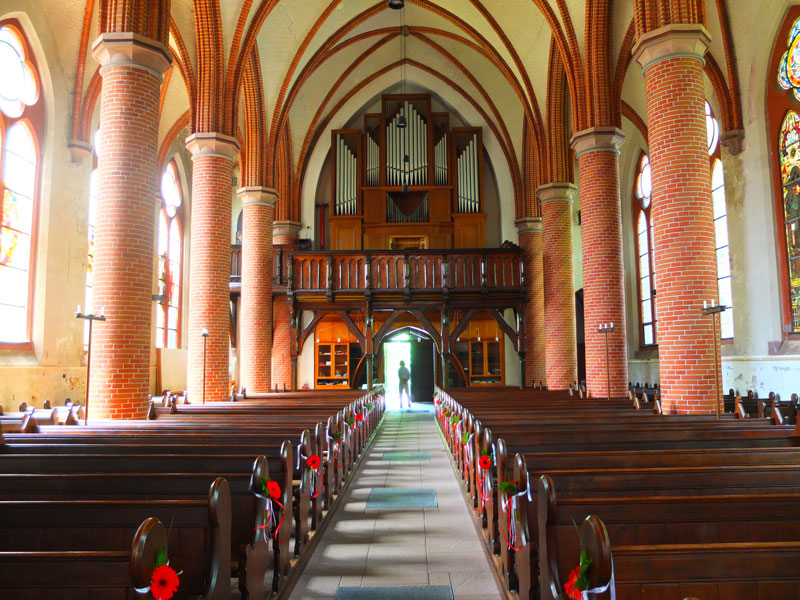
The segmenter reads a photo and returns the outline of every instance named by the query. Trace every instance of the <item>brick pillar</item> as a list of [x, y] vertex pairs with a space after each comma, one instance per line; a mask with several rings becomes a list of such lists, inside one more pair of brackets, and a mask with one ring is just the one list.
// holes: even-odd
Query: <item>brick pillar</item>
[[577, 187], [568, 183], [555, 183], [542, 186], [537, 190], [542, 208], [543, 234], [542, 260], [543, 264], [545, 327], [546, 333], [546, 373], [548, 389], [563, 390], [577, 380], [577, 357], [572, 233], [572, 203]]
[[162, 76], [170, 67], [170, 54], [165, 45], [129, 32], [100, 35], [93, 47], [94, 55], [100, 64], [103, 81], [100, 111], [101, 141], [98, 159], [99, 186], [96, 211], [95, 260], [93, 306], [86, 309], [97, 313], [104, 307], [107, 321], [94, 323], [92, 342], [92, 367], [89, 388], [90, 416], [101, 418], [144, 418], [147, 410], [150, 375], [151, 326], [155, 240], [154, 204], [156, 198], [159, 104]]
[[273, 275], [273, 220], [277, 192], [271, 188], [247, 187], [239, 190], [243, 212], [242, 274], [241, 308], [240, 374], [241, 383], [250, 393], [265, 393], [271, 389], [271, 364], [273, 325], [272, 283]]
[[635, 49], [635, 55], [644, 72], [648, 116], [650, 161], [652, 171], [655, 280], [657, 292], [657, 334], [662, 405], [665, 411], [685, 413], [708, 413], [716, 411], [715, 383], [720, 377], [719, 369], [715, 369], [715, 357], [719, 349], [719, 338], [713, 339], [711, 318], [701, 315], [704, 300], [717, 302], [716, 254], [704, 104], [705, 96], [703, 57], [710, 42], [708, 34], [701, 25], [673, 25], [660, 28], [640, 37]]
[[226, 400], [229, 396], [230, 298], [229, 284], [230, 276], [232, 185], [233, 164], [239, 148], [235, 139], [218, 133], [198, 133], [187, 138], [187, 147], [192, 154], [193, 166], [192, 179], [191, 252], [189, 290], [188, 358], [187, 378], [190, 402], [202, 403], [204, 386], [204, 350], [203, 329], [207, 330], [205, 365], [205, 402]]
[[[624, 139], [624, 134], [620, 129], [597, 127], [576, 133], [571, 140], [579, 165], [579, 185], [583, 255], [584, 311], [587, 389], [592, 397], [626, 397], [628, 383], [628, 362], [626, 342], [623, 250], [619, 172], [619, 147]], [[598, 333], [599, 325], [613, 323], [615, 331], [607, 334]], [[608, 353], [606, 353], [606, 334], [608, 337]]]
[[537, 217], [517, 220], [519, 244], [523, 250], [524, 270], [524, 285], [527, 296], [525, 311], [525, 373], [523, 374], [525, 386], [531, 387], [536, 383], [546, 383], [546, 348], [545, 315], [542, 230], [542, 219]]
[[[289, 298], [284, 296], [276, 296], [273, 301], [273, 335], [272, 358], [272, 386], [281, 390], [285, 389], [292, 389], [291, 330], [290, 320], [291, 316], [290, 312], [291, 307]], [[275, 221], [273, 229], [273, 245], [280, 245], [287, 244], [292, 245], [297, 243], [301, 224], [293, 221]]]

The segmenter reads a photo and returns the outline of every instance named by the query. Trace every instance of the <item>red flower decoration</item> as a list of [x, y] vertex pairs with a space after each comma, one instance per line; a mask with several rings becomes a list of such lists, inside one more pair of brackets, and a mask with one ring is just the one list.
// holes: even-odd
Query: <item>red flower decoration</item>
[[319, 468], [321, 462], [320, 458], [317, 454], [313, 454], [308, 457], [307, 461], [307, 465], [310, 469], [315, 470]]
[[457, 429], [456, 428], [458, 424], [458, 422], [452, 422], [451, 425], [453, 429]]
[[352, 423], [350, 426], [351, 430], [354, 430], [355, 428], [355, 423]]
[[363, 421], [364, 416], [360, 413], [358, 413], [357, 415], [356, 413], [355, 419], [358, 423], [359, 422]]
[[482, 455], [479, 459], [479, 467], [484, 470], [491, 468], [492, 464], [492, 460], [490, 456], [486, 455]]
[[440, 402], [438, 398], [434, 400], [434, 404], [438, 406], [440, 403]]
[[568, 580], [564, 585], [565, 592], [566, 592], [568, 597], [573, 600], [581, 600], [582, 596], [581, 591], [576, 585], [578, 579], [580, 575], [580, 567], [578, 566], [571, 570]]
[[279, 498], [281, 494], [280, 486], [277, 481], [271, 480], [267, 482], [267, 491], [271, 498]]
[[155, 568], [152, 574], [150, 592], [156, 600], [170, 600], [178, 588], [180, 583], [179, 578], [174, 569], [167, 565], [162, 565]]

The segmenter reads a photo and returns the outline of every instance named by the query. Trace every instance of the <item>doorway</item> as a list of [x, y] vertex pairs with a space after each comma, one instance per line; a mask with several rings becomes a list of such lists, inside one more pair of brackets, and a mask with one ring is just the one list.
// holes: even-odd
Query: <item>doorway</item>
[[410, 373], [410, 398], [416, 404], [431, 404], [434, 390], [434, 370], [436, 351], [432, 340], [424, 334], [420, 334], [414, 329], [401, 329], [389, 337], [383, 344], [383, 372], [386, 385], [386, 393], [387, 409], [392, 410], [400, 409], [399, 379], [398, 372], [401, 359]]
[[408, 333], [402, 332], [393, 336], [383, 344], [384, 350], [383, 362], [384, 367], [386, 390], [386, 406], [387, 410], [400, 410], [399, 382], [398, 371], [400, 367], [400, 362], [403, 361], [407, 369], [413, 373], [413, 367], [411, 357], [411, 345]]

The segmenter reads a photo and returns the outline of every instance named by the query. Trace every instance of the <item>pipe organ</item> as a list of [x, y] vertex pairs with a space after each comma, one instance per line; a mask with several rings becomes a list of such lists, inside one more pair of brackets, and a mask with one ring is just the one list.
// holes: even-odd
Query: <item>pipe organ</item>
[[460, 248], [485, 247], [485, 216], [483, 198], [483, 150], [481, 129], [472, 127], [450, 127], [450, 113], [432, 111], [430, 95], [421, 94], [384, 95], [381, 100], [381, 112], [363, 114], [363, 129], [337, 130], [332, 133], [331, 250], [390, 249], [396, 239], [402, 238], [405, 244], [413, 244], [415, 239], [425, 248]]

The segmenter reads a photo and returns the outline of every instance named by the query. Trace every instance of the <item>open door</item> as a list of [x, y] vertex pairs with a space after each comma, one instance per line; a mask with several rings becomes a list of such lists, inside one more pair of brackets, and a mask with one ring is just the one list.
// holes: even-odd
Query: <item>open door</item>
[[432, 341], [428, 340], [417, 340], [411, 342], [411, 394], [413, 402], [422, 403], [432, 403], [434, 388], [434, 346]]

